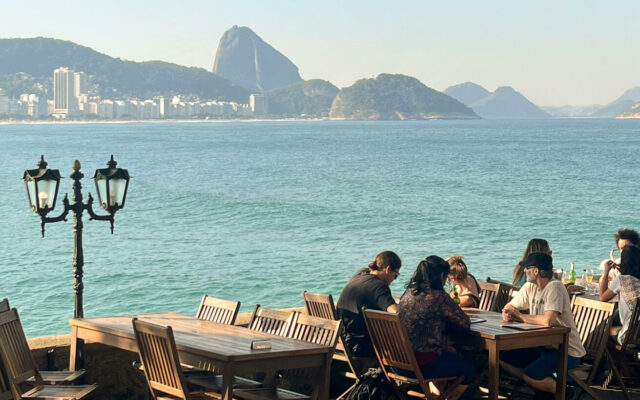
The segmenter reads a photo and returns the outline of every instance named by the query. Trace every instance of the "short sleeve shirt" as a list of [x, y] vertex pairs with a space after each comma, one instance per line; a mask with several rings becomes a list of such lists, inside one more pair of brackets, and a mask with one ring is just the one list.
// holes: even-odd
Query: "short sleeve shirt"
[[345, 345], [348, 346], [354, 356], [361, 357], [376, 357], [368, 334], [364, 318], [361, 311], [362, 307], [369, 309], [380, 310], [386, 311], [388, 307], [395, 303], [388, 285], [378, 277], [369, 273], [369, 268], [363, 268], [358, 271], [349, 281], [341, 293], [336, 307], [338, 316], [340, 317], [343, 323], [345, 335]]
[[613, 279], [609, 285], [609, 290], [619, 295], [619, 300], [618, 305], [620, 318], [622, 323], [622, 327], [618, 334], [617, 340], [621, 345], [630, 325], [633, 309], [637, 301], [637, 297], [634, 295], [628, 296], [630, 295], [622, 296], [623, 287], [622, 282], [623, 276], [627, 279], [631, 279], [631, 276], [619, 275], [614, 279]]
[[508, 303], [520, 310], [527, 309], [529, 310], [530, 315], [542, 315], [547, 311], [555, 311], [559, 313], [554, 326], [565, 327], [570, 328], [569, 339], [569, 347], [568, 354], [573, 357], [583, 357], [586, 353], [577, 330], [571, 308], [568, 292], [562, 283], [556, 280], [551, 280], [541, 291], [536, 284], [529, 282], [525, 283], [519, 291], [515, 293], [514, 298]]

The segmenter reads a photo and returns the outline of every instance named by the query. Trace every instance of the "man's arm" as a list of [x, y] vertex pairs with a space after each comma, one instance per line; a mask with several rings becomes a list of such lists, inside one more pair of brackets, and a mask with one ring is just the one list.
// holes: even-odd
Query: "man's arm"
[[390, 313], [398, 313], [397, 304], [393, 304], [389, 306], [386, 311]]
[[544, 312], [544, 314], [540, 315], [531, 315], [523, 314], [519, 313], [519, 317], [523, 322], [528, 323], [550, 327], [554, 325], [558, 316], [560, 313], [556, 311], [549, 310]]

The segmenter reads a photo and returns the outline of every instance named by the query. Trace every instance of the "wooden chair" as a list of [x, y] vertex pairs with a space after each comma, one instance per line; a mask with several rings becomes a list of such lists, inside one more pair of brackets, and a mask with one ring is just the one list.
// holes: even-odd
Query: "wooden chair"
[[257, 304], [249, 322], [248, 328], [252, 330], [273, 334], [279, 336], [287, 336], [291, 327], [295, 322], [299, 313], [297, 312], [289, 312], [264, 308]]
[[[341, 329], [341, 321], [302, 314], [298, 315], [286, 336], [295, 339], [317, 344], [328, 346], [335, 348]], [[235, 390], [233, 395], [241, 399], [252, 400], [277, 399], [300, 399], [298, 400], [310, 399], [309, 395], [299, 393], [274, 387], [263, 387], [265, 388], [245, 389]], [[306, 380], [318, 378], [318, 368], [312, 369], [305, 369], [289, 370], [282, 373], [288, 380]]]
[[498, 296], [497, 300], [495, 305], [496, 311], [501, 311], [508, 303], [513, 297], [515, 292], [519, 291], [521, 287], [519, 286], [495, 280], [487, 276], [487, 283], [498, 284], [500, 285]]
[[[577, 329], [588, 357], [594, 359], [591, 364], [584, 363], [579, 367], [574, 369], [568, 370], [568, 375], [571, 377], [581, 390], [589, 394], [594, 400], [605, 399], [591, 388], [601, 361], [605, 354], [606, 346], [613, 318], [612, 317], [615, 307], [615, 303], [602, 302], [580, 297], [576, 297], [573, 302], [572, 307], [572, 311]], [[581, 392], [578, 396], [578, 400], [585, 394]]]
[[[624, 338], [622, 346], [615, 341], [615, 350], [621, 353], [626, 360], [627, 366], [640, 367], [640, 298], [636, 302], [632, 315], [629, 326]], [[625, 380], [638, 382], [639, 376], [623, 376], [617, 366], [614, 358], [607, 348], [606, 354], [611, 363], [611, 371], [603, 386], [607, 387], [611, 380], [614, 376], [620, 384], [621, 389], [624, 393], [627, 400], [631, 400]]]
[[169, 395], [179, 399], [188, 400], [220, 399], [220, 394], [200, 391], [192, 392], [188, 390], [179, 359], [172, 328], [158, 325], [139, 320], [135, 317], [132, 322], [138, 346], [138, 352], [144, 368], [143, 368], [153, 399], [169, 400], [163, 394]]
[[[37, 368], [31, 352], [16, 310], [0, 313], [0, 352], [2, 356], [2, 362], [6, 376], [14, 396], [17, 399], [81, 399], [89, 395], [96, 389], [96, 385], [71, 386], [67, 385], [45, 385], [44, 380]], [[28, 384], [27, 380], [34, 377], [34, 385]], [[23, 389], [27, 386], [35, 386], [30, 389]], [[75, 372], [70, 372], [66, 374], [75, 374]]]
[[[431, 393], [429, 387], [429, 383], [444, 385], [441, 395], [437, 399], [446, 399], [450, 392], [462, 382], [463, 377], [448, 377], [428, 379], [423, 377], [421, 370], [417, 362], [409, 340], [407, 331], [399, 315], [382, 311], [370, 310], [364, 310], [364, 315], [367, 328], [371, 338], [376, 355], [385, 375], [392, 384], [399, 398], [404, 400], [406, 395], [430, 399], [436, 399]], [[410, 391], [410, 385], [418, 385], [422, 392]], [[396, 369], [407, 370], [414, 375], [402, 373]]]
[[[9, 382], [7, 376], [3, 363], [0, 358], [0, 400], [14, 400], [14, 399]], [[4, 302], [8, 307], [8, 301], [6, 298], [0, 303], [0, 307]]]
[[[219, 299], [204, 295], [196, 314], [196, 318], [213, 322], [224, 324], [233, 325], [237, 317], [240, 307], [240, 302]], [[222, 386], [223, 377], [214, 371], [207, 371], [197, 368], [184, 365], [183, 368], [183, 374], [188, 384], [209, 391], [216, 392], [221, 390]], [[260, 387], [261, 383], [241, 377], [235, 377], [233, 387], [249, 388]]]
[[240, 308], [240, 302], [220, 299], [215, 298], [204, 295], [202, 299], [197, 313], [196, 318], [213, 322], [230, 325], [234, 324]]
[[7, 298], [5, 298], [1, 301], [0, 302], [0, 313], [5, 312], [10, 310], [9, 302]]
[[[311, 293], [304, 291], [303, 296], [305, 303], [307, 314], [312, 316], [334, 320], [338, 319], [336, 312], [335, 304], [330, 294], [323, 294]], [[344, 372], [344, 377], [348, 379], [355, 380], [353, 384], [339, 396], [336, 400], [340, 400], [350, 392], [352, 388], [356, 386], [359, 381], [359, 378], [353, 366], [352, 360], [352, 356], [348, 350], [344, 347], [343, 333], [342, 330], [337, 341], [335, 351], [333, 355], [333, 360], [346, 363], [349, 370]]]
[[499, 306], [500, 294], [500, 284], [496, 283], [491, 283], [480, 281], [478, 281], [481, 290], [479, 295], [480, 299], [479, 309], [487, 311], [501, 311], [501, 309], [497, 309], [498, 304]]

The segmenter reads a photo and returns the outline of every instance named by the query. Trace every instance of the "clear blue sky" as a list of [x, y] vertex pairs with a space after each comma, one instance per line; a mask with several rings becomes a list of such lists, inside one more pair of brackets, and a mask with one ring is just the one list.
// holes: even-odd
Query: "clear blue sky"
[[467, 81], [475, 82], [492, 91], [499, 86], [511, 86], [539, 105], [580, 105], [609, 103], [631, 87], [640, 86], [640, 0], [597, 1], [495, 1], [489, 0], [449, 1], [286, 1], [266, 0], [248, 1], [166, 0], [52, 1], [20, 0], [0, 3], [0, 38], [45, 36], [69, 40], [115, 57], [137, 61], [162, 60], [211, 70], [218, 41], [224, 32], [233, 25], [247, 26], [297, 64], [303, 79], [324, 78], [341, 87], [348, 86], [358, 79], [372, 77], [382, 73], [401, 73], [416, 77], [428, 86], [438, 90]]

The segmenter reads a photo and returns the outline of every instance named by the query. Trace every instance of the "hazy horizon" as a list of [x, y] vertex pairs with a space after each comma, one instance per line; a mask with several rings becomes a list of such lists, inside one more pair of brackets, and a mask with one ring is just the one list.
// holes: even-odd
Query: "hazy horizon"
[[267, 3], [252, 1], [230, 4], [218, 4], [202, 0], [182, 2], [141, 0], [133, 2], [116, 0], [98, 5], [75, 0], [67, 1], [64, 14], [59, 4], [39, 0], [26, 0], [19, 3], [4, 4], [0, 20], [0, 38], [22, 38], [42, 36], [71, 41], [111, 56], [136, 61], [159, 60], [211, 70], [218, 42], [224, 32], [234, 25], [247, 26], [297, 65], [303, 79], [325, 79], [340, 87], [350, 86], [358, 79], [374, 77], [381, 73], [400, 73], [415, 77], [428, 86], [441, 91], [450, 86], [469, 81], [493, 91], [500, 86], [511, 86], [539, 106], [547, 106], [607, 104], [632, 87], [640, 86], [640, 54], [638, 50], [640, 3], [628, 0], [611, 3], [596, 1], [537, 2], [528, 4], [503, 1], [453, 1], [445, 3], [407, 1], [393, 7], [382, 1], [312, 2], [275, 1]]

